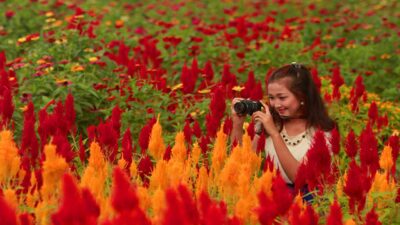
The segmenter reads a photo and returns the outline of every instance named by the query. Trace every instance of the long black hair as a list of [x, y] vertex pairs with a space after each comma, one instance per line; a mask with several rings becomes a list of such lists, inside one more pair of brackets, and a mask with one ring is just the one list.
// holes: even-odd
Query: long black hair
[[[268, 80], [268, 84], [281, 79], [288, 78], [288, 84], [287, 88], [292, 92], [301, 103], [302, 116], [306, 119], [307, 123], [307, 127], [314, 127], [325, 131], [329, 131], [335, 128], [336, 124], [329, 116], [327, 110], [318, 90], [312, 78], [310, 71], [303, 65], [296, 63], [291, 63], [293, 64], [286, 65], [279, 68], [272, 73]], [[273, 117], [277, 124], [281, 126], [283, 125], [283, 119], [279, 117], [278, 113], [274, 110], [272, 110]]]

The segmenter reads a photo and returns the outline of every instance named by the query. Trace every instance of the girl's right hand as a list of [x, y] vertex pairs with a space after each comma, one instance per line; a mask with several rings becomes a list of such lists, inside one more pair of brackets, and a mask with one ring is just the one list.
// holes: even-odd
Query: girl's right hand
[[238, 128], [242, 129], [245, 120], [245, 116], [239, 116], [234, 109], [234, 104], [243, 100], [245, 99], [241, 98], [235, 98], [232, 100], [231, 107], [231, 112], [232, 116], [233, 128]]

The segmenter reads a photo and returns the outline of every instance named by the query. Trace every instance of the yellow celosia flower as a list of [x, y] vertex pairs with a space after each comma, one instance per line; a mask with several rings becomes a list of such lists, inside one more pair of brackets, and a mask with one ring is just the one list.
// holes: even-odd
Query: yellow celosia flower
[[203, 192], [207, 192], [208, 190], [208, 176], [207, 169], [203, 166], [202, 166], [199, 171], [198, 177], [196, 181], [196, 196], [199, 197], [202, 191]]
[[64, 174], [68, 169], [68, 165], [63, 157], [56, 153], [56, 146], [52, 144], [45, 145], [44, 151], [46, 158], [43, 164], [43, 185], [41, 189], [41, 193], [44, 199], [50, 198], [52, 196], [58, 193], [57, 191], [60, 189], [61, 179]]
[[218, 176], [222, 168], [224, 163], [227, 156], [226, 150], [227, 148], [227, 136], [223, 131], [223, 125], [221, 125], [221, 129], [218, 131], [216, 140], [212, 151], [211, 164], [212, 176], [214, 176], [214, 180]]
[[14, 209], [17, 209], [19, 204], [17, 196], [14, 189], [7, 189], [3, 191], [4, 198], [9, 205]]
[[128, 164], [127, 165], [127, 161], [122, 158], [120, 159], [119, 159], [117, 163], [119, 168], [123, 170], [125, 170], [125, 168], [126, 168]]
[[150, 207], [151, 207], [151, 199], [150, 197], [147, 189], [143, 187], [139, 186], [137, 186], [136, 190], [139, 201], [139, 205], [142, 210], [145, 211]]
[[90, 146], [90, 155], [88, 160], [88, 164], [82, 175], [81, 181], [80, 185], [89, 189], [94, 196], [98, 202], [103, 201], [104, 190], [105, 184], [108, 174], [108, 167], [105, 158], [104, 154], [103, 154], [99, 145], [97, 142], [92, 142]]
[[162, 128], [160, 124], [159, 119], [160, 116], [158, 114], [157, 122], [153, 125], [152, 130], [150, 136], [148, 148], [150, 155], [151, 155], [157, 160], [159, 160], [163, 158], [165, 151], [166, 147], [165, 146], [164, 141], [162, 137]]
[[186, 179], [187, 177], [185, 171], [185, 163], [181, 161], [175, 159], [171, 159], [168, 163], [167, 170], [169, 185], [167, 186], [172, 187], [176, 187], [180, 184], [187, 184], [187, 180]]
[[356, 225], [355, 221], [351, 218], [347, 220], [346, 220], [344, 224], [345, 225]]
[[165, 189], [168, 187], [168, 181], [167, 166], [167, 162], [164, 160], [159, 160], [156, 164], [156, 165], [151, 175], [150, 179], [149, 190], [154, 190], [160, 188], [164, 190]]
[[175, 143], [171, 150], [171, 160], [176, 160], [183, 163], [186, 160], [187, 156], [187, 150], [185, 146], [185, 140], [184, 133], [179, 131], [175, 137]]
[[13, 138], [12, 132], [7, 130], [5, 130], [0, 132], [0, 184], [2, 184], [16, 176], [19, 170], [21, 161], [18, 152], [18, 150], [14, 141]]
[[385, 170], [386, 171], [390, 171], [391, 167], [392, 169], [393, 163], [392, 152], [392, 148], [389, 146], [385, 146], [381, 154], [379, 162], [381, 168]]
[[258, 193], [261, 191], [265, 193], [268, 196], [272, 196], [272, 189], [271, 191], [272, 185], [272, 181], [276, 175], [276, 170], [274, 169], [273, 171], [269, 170], [266, 170], [259, 178], [255, 178], [254, 183], [255, 188], [255, 192]]
[[162, 217], [163, 219], [164, 212], [166, 208], [166, 203], [165, 194], [163, 190], [159, 188], [154, 192], [154, 193], [152, 197], [151, 202], [154, 217], [152, 219], [153, 224], [160, 224]]

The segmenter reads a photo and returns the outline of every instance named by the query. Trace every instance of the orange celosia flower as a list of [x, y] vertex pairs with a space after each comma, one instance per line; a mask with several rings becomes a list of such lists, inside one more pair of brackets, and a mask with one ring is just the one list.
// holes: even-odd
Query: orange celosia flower
[[346, 220], [344, 224], [345, 225], [356, 225], [355, 221], [351, 218], [347, 220]]
[[187, 184], [187, 177], [185, 171], [185, 163], [181, 161], [178, 161], [181, 159], [177, 159], [173, 158], [168, 162], [167, 171], [169, 183], [169, 186], [176, 187], [180, 184]]
[[161, 216], [165, 214], [164, 213], [166, 209], [166, 204], [165, 193], [163, 189], [158, 188], [154, 193], [151, 200], [151, 203], [154, 217], [152, 219], [153, 224], [160, 224], [163, 217]]
[[160, 124], [159, 119], [159, 114], [156, 123], [153, 125], [150, 136], [148, 148], [150, 155], [154, 157], [157, 160], [159, 160], [163, 158], [165, 151], [166, 147], [165, 146], [164, 141], [162, 137], [162, 128]]
[[88, 160], [88, 164], [86, 168], [83, 173], [81, 180], [81, 186], [88, 188], [99, 203], [102, 210], [102, 213], [105, 206], [104, 191], [105, 184], [108, 174], [108, 166], [104, 156], [98, 143], [93, 141], [90, 146], [90, 155]]
[[223, 125], [221, 125], [221, 129], [218, 131], [216, 140], [212, 151], [211, 164], [212, 176], [214, 176], [214, 180], [218, 176], [222, 168], [224, 163], [227, 156], [226, 150], [227, 148], [227, 136], [223, 131]]
[[3, 191], [4, 198], [9, 205], [14, 209], [17, 209], [19, 204], [18, 199], [16, 193], [14, 189], [7, 189]]
[[196, 195], [198, 199], [200, 195], [203, 192], [208, 192], [208, 176], [207, 169], [203, 166], [202, 166], [199, 171], [198, 178], [197, 178], [195, 186], [196, 186]]
[[393, 149], [389, 146], [385, 146], [381, 154], [379, 162], [380, 167], [386, 171], [390, 171], [393, 165], [392, 150]]
[[19, 170], [20, 166], [20, 159], [16, 145], [13, 139], [12, 132], [7, 130], [5, 130], [0, 132], [0, 184], [2, 184], [16, 176]]
[[258, 178], [255, 178], [254, 183], [255, 188], [255, 192], [258, 193], [261, 191], [265, 193], [268, 197], [271, 197], [272, 193], [271, 189], [272, 187], [272, 182], [274, 178], [276, 175], [276, 171], [275, 169], [272, 171], [268, 169]]
[[159, 160], [156, 164], [156, 165], [151, 175], [150, 179], [149, 190], [154, 190], [159, 188], [163, 189], [163, 190], [167, 188], [169, 183], [168, 181], [167, 166], [167, 162], [164, 160]]
[[50, 198], [54, 195], [57, 194], [61, 184], [61, 180], [63, 175], [67, 171], [69, 167], [64, 158], [56, 153], [56, 146], [52, 144], [45, 145], [44, 151], [46, 158], [43, 164], [43, 185], [41, 189], [41, 194], [45, 200]]
[[187, 150], [185, 146], [185, 140], [184, 133], [182, 132], [178, 132], [175, 137], [175, 143], [172, 149], [171, 150], [171, 160], [175, 160], [184, 163], [187, 157]]

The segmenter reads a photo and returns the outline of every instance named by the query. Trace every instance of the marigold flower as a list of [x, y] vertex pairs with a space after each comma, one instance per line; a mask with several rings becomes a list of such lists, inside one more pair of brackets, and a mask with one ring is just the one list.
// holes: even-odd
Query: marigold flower
[[15, 143], [13, 139], [12, 132], [8, 130], [4, 130], [0, 132], [0, 184], [2, 184], [8, 180], [9, 180], [16, 176], [20, 168], [21, 160]]

